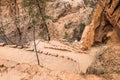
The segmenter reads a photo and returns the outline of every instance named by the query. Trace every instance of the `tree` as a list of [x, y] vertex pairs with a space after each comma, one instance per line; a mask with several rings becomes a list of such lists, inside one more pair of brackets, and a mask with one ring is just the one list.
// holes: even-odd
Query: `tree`
[[40, 20], [41, 20], [42, 28], [45, 28], [46, 30], [46, 32], [48, 36], [48, 41], [50, 41], [50, 36], [48, 28], [46, 24], [47, 15], [46, 17], [45, 12], [46, 2], [51, 1], [49, 0], [23, 0], [23, 7], [27, 8], [28, 9], [29, 17], [30, 15], [30, 19], [29, 23], [30, 21], [29, 25], [33, 27], [33, 32], [34, 46], [35, 50], [38, 63], [39, 66], [40, 64], [40, 63], [37, 50], [35, 39], [36, 39], [35, 34], [36, 30], [35, 32], [36, 28], [35, 27], [37, 22]]
[[35, 24], [39, 21], [41, 21], [41, 27], [44, 29], [42, 30], [47, 29], [45, 31], [47, 32], [45, 32], [47, 35], [47, 40], [50, 41], [50, 35], [46, 22], [47, 19], [50, 18], [50, 17], [45, 14], [45, 9], [47, 1], [48, 2], [53, 0], [23, 0], [23, 7], [27, 8], [29, 13], [29, 15], [31, 18], [30, 24], [32, 24], [32, 22], [36, 22], [33, 24]]

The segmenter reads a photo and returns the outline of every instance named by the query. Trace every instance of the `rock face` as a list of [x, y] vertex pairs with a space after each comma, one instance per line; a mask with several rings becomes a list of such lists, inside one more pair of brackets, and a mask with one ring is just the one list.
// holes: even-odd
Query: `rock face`
[[93, 9], [94, 8], [88, 7], [87, 8], [84, 4], [83, 0], [58, 0], [60, 1], [56, 0], [55, 2], [48, 3], [47, 10], [46, 8], [47, 16], [48, 14], [51, 18], [52, 19], [47, 21], [47, 22], [50, 33], [51, 39], [55, 39], [58, 40], [63, 39], [63, 38], [68, 40], [73, 39], [73, 40], [77, 39], [75, 40], [80, 40], [79, 36], [80, 38], [81, 34], [80, 36], [80, 30], [83, 23], [83, 27], [87, 24], [88, 20], [87, 20], [91, 13]]
[[[82, 49], [86, 49], [90, 47], [96, 43], [105, 43], [118, 42], [120, 41], [118, 36], [120, 36], [120, 19], [119, 21], [120, 15], [120, 7], [119, 5], [120, 1], [118, 0], [113, 0], [115, 1], [109, 0], [100, 0], [100, 1], [96, 7], [93, 14], [93, 18], [90, 24], [85, 28], [86, 25], [90, 22], [90, 19], [89, 19], [93, 10], [93, 8], [98, 0], [56, 0], [52, 2], [47, 2], [47, 5], [45, 11], [46, 11], [46, 15], [47, 15], [51, 18], [46, 20], [47, 26], [50, 34], [51, 40], [59, 40], [64, 39], [69, 41], [73, 41], [80, 40], [81, 38], [81, 47]], [[11, 41], [15, 43], [21, 44], [25, 42], [29, 41], [33, 39], [33, 28], [29, 25], [30, 19], [30, 17], [28, 13], [28, 9], [23, 7], [22, 4], [23, 0], [0, 0], [0, 41], [11, 43]], [[40, 34], [44, 37], [43, 35], [45, 30], [41, 28], [41, 20], [38, 20], [38, 21], [35, 26], [36, 26], [36, 37], [41, 39]], [[83, 29], [84, 31], [83, 35], [82, 35]], [[7, 37], [4, 36], [6, 35]]]
[[100, 1], [97, 5], [94, 11], [91, 23], [86, 27], [83, 33], [81, 41], [81, 46], [80, 48], [84, 50], [88, 49], [89, 48], [93, 45], [97, 43], [101, 43], [120, 42], [120, 13], [119, 15], [120, 11], [120, 0], [100, 0]]
[[[31, 33], [27, 30], [28, 27], [27, 26], [29, 19], [29, 17], [27, 13], [26, 9], [22, 8], [22, 0], [1, 0], [0, 2], [1, 6], [0, 4], [0, 11], [1, 9], [0, 14], [0, 41], [3, 41], [1, 42], [5, 41], [5, 43], [12, 44], [14, 43], [21, 44], [21, 41], [19, 41], [24, 39], [25, 42], [25, 38], [29, 37], [27, 38], [31, 37]], [[30, 35], [26, 37], [25, 37], [26, 35]], [[24, 34], [24, 38], [23, 36]]]
[[[50, 34], [51, 40], [55, 40], [54, 39], [58, 40], [65, 39], [69, 41], [70, 40], [80, 40], [81, 36], [81, 35], [86, 24], [88, 24], [89, 20], [88, 19], [90, 16], [93, 9], [91, 6], [87, 6], [85, 5], [83, 0], [55, 0], [52, 2], [47, 2], [46, 11], [46, 16], [47, 14], [50, 18], [51, 19], [47, 19], [46, 23]], [[29, 25], [30, 19], [29, 12], [28, 14], [28, 9], [22, 6], [23, 2], [23, 0], [0, 0], [0, 27], [4, 28], [2, 29], [5, 34], [12, 42], [20, 44], [31, 40], [33, 39], [32, 34], [33, 36], [33, 28]], [[39, 19], [36, 25], [36, 33], [37, 38], [41, 38], [40, 35], [42, 35], [43, 37], [43, 39], [46, 35], [44, 37], [43, 35], [45, 30], [41, 28], [41, 22]], [[0, 37], [2, 38], [2, 40], [0, 39], [0, 41], [5, 41], [11, 44], [11, 43], [4, 35], [0, 33]], [[24, 42], [20, 42], [20, 40], [21, 38], [21, 41], [25, 41]]]

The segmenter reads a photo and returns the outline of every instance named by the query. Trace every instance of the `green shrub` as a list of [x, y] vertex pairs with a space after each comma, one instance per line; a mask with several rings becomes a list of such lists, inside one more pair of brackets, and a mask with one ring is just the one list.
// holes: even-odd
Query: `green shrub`
[[80, 23], [78, 27], [73, 30], [73, 40], [78, 40], [79, 41], [80, 40], [85, 27], [86, 26], [85, 23]]
[[68, 42], [70, 38], [67, 32], [65, 32], [64, 40], [65, 38]]
[[68, 22], [67, 24], [64, 24], [64, 28], [67, 29], [71, 28], [72, 22]]

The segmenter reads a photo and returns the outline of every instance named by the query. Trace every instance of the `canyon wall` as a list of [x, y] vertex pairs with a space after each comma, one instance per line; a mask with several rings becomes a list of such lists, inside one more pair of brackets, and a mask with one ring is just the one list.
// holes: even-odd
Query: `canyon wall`
[[80, 48], [84, 50], [86, 50], [90, 48], [92, 46], [96, 44], [103, 43], [105, 44], [116, 43], [120, 42], [120, 0], [100, 0], [100, 1], [97, 5], [94, 11], [94, 12], [91, 23], [87, 26], [86, 27], [83, 33], [81, 41], [81, 45]]
[[[91, 14], [95, 6], [95, 2], [96, 4], [97, 0], [91, 0], [94, 5], [93, 4], [89, 4], [90, 0], [89, 2], [86, 0], [86, 5], [85, 2], [82, 0], [54, 0], [54, 1], [46, 3], [45, 14], [50, 18], [46, 20], [46, 22], [49, 32], [52, 41], [53, 40], [62, 40], [71, 41], [78, 40], [78, 41], [81, 39], [82, 33], [86, 25], [90, 22]], [[0, 0], [0, 24], [1, 30], [0, 41], [11, 44], [14, 43], [22, 44], [28, 41], [33, 40], [33, 29], [30, 24], [31, 17], [28, 12], [29, 11], [28, 8], [23, 7], [23, 4], [27, 5], [28, 4], [24, 3], [24, 0]], [[36, 28], [36, 38], [43, 39], [45, 39], [47, 35], [46, 35], [45, 31], [47, 31], [41, 27], [41, 20], [38, 20], [35, 26]], [[28, 1], [30, 0], [26, 0]], [[38, 17], [40, 17], [39, 15]]]

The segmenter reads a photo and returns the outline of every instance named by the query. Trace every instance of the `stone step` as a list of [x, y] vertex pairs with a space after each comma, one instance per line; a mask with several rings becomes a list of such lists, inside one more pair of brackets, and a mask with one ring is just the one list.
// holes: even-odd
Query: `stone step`
[[32, 48], [27, 48], [24, 50], [29, 51], [34, 51], [34, 49]]
[[0, 43], [0, 46], [5, 46], [5, 43]]
[[18, 49], [22, 49], [24, 47], [22, 46], [17, 46]]
[[6, 45], [11, 48], [16, 48], [18, 46], [16, 45]]

